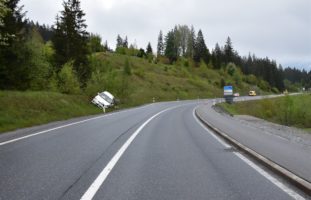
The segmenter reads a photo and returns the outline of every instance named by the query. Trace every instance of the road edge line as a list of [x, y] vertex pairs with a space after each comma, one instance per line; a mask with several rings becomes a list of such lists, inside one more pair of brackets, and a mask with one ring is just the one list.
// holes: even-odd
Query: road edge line
[[[0, 146], [3, 146], [12, 143], [22, 140], [39, 135], [50, 132], [56, 130], [68, 127], [75, 125], [80, 124], [94, 120], [95, 120], [118, 114], [121, 113], [125, 113], [134, 110], [138, 109], [152, 105], [153, 104], [147, 104], [142, 106], [126, 109], [114, 112], [107, 113], [105, 114], [101, 114], [98, 116], [90, 116], [90, 117], [83, 120], [79, 120], [75, 122], [67, 123], [63, 124], [65, 125], [56, 126], [52, 128], [47, 129], [40, 131], [35, 131], [32, 133], [26, 134], [26, 135], [10, 139], [6, 141], [0, 142]], [[62, 120], [61, 121], [65, 122], [68, 120]], [[32, 127], [27, 127], [30, 128]], [[72, 119], [74, 119], [73, 117]], [[51, 123], [53, 123], [52, 121]], [[42, 125], [44, 125], [43, 123]]]
[[197, 111], [198, 108], [195, 109], [195, 114], [200, 121], [209, 128], [226, 141], [237, 148], [241, 150], [264, 165], [278, 174], [282, 176], [296, 186], [309, 195], [311, 195], [311, 183], [283, 167], [253, 150], [246, 146], [242, 144], [225, 133], [214, 127], [200, 116]]

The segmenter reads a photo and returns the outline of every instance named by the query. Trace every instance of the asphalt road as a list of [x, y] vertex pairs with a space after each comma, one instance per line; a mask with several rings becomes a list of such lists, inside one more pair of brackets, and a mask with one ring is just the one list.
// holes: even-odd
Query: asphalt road
[[[159, 103], [98, 117], [90, 120], [58, 128], [50, 127], [54, 129], [14, 141], [0, 141], [0, 200], [45, 199], [80, 199], [82, 196], [95, 199], [134, 199], [238, 199], [291, 199], [297, 197], [274, 181], [265, 176], [241, 158], [239, 154], [220, 142], [199, 123], [192, 113], [199, 103], [195, 101], [182, 102]], [[103, 171], [105, 176], [103, 181], [97, 181]], [[93, 196], [86, 195], [88, 191], [94, 192]], [[98, 185], [98, 189], [94, 190], [93, 184]], [[110, 165], [112, 161], [116, 161], [114, 165]]]

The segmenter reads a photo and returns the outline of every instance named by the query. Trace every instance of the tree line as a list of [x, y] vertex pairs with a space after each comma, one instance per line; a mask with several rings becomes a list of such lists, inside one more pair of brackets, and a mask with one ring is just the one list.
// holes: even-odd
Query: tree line
[[276, 61], [269, 59], [268, 57], [264, 58], [259, 58], [254, 55], [242, 56], [234, 49], [231, 38], [228, 37], [224, 46], [221, 46], [217, 43], [211, 51], [206, 45], [205, 40], [201, 29], [196, 33], [193, 26], [189, 27], [186, 25], [177, 25], [164, 36], [162, 31], [159, 32], [157, 47], [157, 57], [165, 57], [169, 59], [170, 63], [172, 63], [183, 57], [190, 59], [199, 64], [202, 61], [216, 69], [226, 68], [229, 63], [233, 63], [240, 68], [243, 73], [247, 75], [251, 74], [268, 82], [272, 88], [274, 87], [281, 91], [283, 91], [288, 84], [284, 84], [285, 81], [295, 84], [300, 84], [305, 87], [310, 88], [311, 86], [311, 70], [309, 73], [304, 70], [293, 69], [289, 67], [285, 69], [280, 65], [277, 65]]

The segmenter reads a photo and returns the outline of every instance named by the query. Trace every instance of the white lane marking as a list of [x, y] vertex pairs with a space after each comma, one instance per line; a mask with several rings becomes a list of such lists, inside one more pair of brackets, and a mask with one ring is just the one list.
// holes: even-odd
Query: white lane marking
[[84, 194], [81, 198], [81, 200], [90, 200], [94, 197], [98, 190], [106, 179], [107, 177], [118, 161], [136, 137], [147, 124], [156, 117], [165, 112], [169, 110], [171, 110], [181, 106], [174, 106], [176, 107], [169, 108], [157, 113], [151, 117], [140, 126], [132, 135], [123, 145], [113, 157], [91, 185]]
[[4, 142], [0, 143], [0, 146], [11, 143], [28, 138], [45, 133], [55, 130], [56, 130], [67, 127], [78, 124], [93, 120], [105, 117], [113, 114], [108, 114], [110, 115], [106, 115], [92, 118], [85, 120], [80, 121], [68, 124], [61, 126], [60, 126], [50, 129], [42, 131], [28, 135], [14, 139]]
[[61, 126], [60, 126], [53, 128], [42, 131], [35, 133], [31, 134], [21, 137], [10, 140], [9, 141], [1, 142], [0, 145], [1, 146], [15, 142], [29, 138], [35, 136], [39, 135], [56, 130], [60, 129], [74, 125], [80, 124], [83, 123], [94, 120], [106, 117], [113, 115], [120, 114], [120, 113], [124, 113], [136, 110], [141, 109], [148, 106], [152, 106], [154, 104], [148, 104], [150, 105], [143, 106], [138, 108], [127, 110], [114, 113], [108, 114], [101, 116], [95, 117], [88, 119], [72, 123]]
[[209, 129], [204, 125], [203, 125], [201, 121], [198, 121], [200, 120], [196, 117], [194, 112], [196, 111], [193, 111], [193, 116], [194, 118], [200, 126], [212, 136], [220, 143], [227, 148], [231, 148], [232, 147], [223, 140], [217, 136]]
[[[291, 197], [296, 200], [305, 200], [305, 198], [300, 195], [282, 183], [267, 172], [248, 159], [240, 153], [234, 152], [234, 154], [251, 167], [271, 182], [282, 190]], [[228, 148], [233, 147], [222, 140], [222, 139], [206, 127], [195, 115], [195, 110], [197, 107], [193, 110], [193, 116], [197, 123], [201, 125], [201, 127], [205, 130], [211, 135], [219, 142], [225, 147]]]
[[296, 192], [292, 190], [282, 183], [265, 171], [254, 163], [241, 154], [236, 152], [233, 153], [246, 163], [267, 179], [278, 187], [294, 199], [297, 200], [306, 200], [302, 196], [296, 193]]

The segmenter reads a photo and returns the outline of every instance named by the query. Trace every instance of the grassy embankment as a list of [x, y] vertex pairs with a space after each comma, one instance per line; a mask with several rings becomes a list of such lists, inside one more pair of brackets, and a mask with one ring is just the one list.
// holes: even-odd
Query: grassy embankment
[[[243, 75], [237, 70], [234, 76], [229, 75], [224, 69], [220, 70], [214, 70], [203, 64], [197, 67], [187, 61], [183, 60], [179, 61], [173, 65], [157, 64], [151, 62], [145, 59], [110, 53], [99, 53], [91, 57], [91, 64], [93, 68], [93, 72], [98, 72], [93, 78], [96, 82], [90, 82], [85, 90], [79, 95], [68, 95], [52, 92], [33, 92], [29, 91], [23, 92], [0, 91], [0, 132], [12, 130], [19, 128], [26, 127], [69, 118], [99, 113], [102, 111], [89, 102], [97, 92], [107, 90], [119, 98], [121, 103], [118, 108], [130, 107], [152, 102], [153, 97], [157, 101], [166, 101], [180, 99], [180, 100], [191, 99], [217, 97], [222, 96], [222, 92], [221, 79], [226, 80], [226, 84], [230, 83], [234, 85], [236, 91], [245, 95], [252, 85], [256, 85], [257, 80], [252, 77]], [[130, 63], [131, 75], [124, 75], [124, 66], [127, 59]]]
[[306, 94], [304, 95], [292, 96], [288, 96], [270, 99], [256, 100], [254, 101], [240, 102], [232, 104], [223, 103], [218, 105], [224, 109], [231, 114], [236, 115], [249, 115], [264, 119], [272, 122], [284, 125], [298, 127], [306, 130], [311, 132], [311, 94]]
[[35, 125], [47, 123], [53, 121], [69, 119], [70, 118], [93, 114], [100, 113], [101, 111], [95, 107], [89, 104], [88, 98], [84, 96], [78, 95], [76, 96], [50, 92], [24, 92], [4, 91], [0, 91], [0, 132], [12, 130], [22, 127], [27, 127]]

